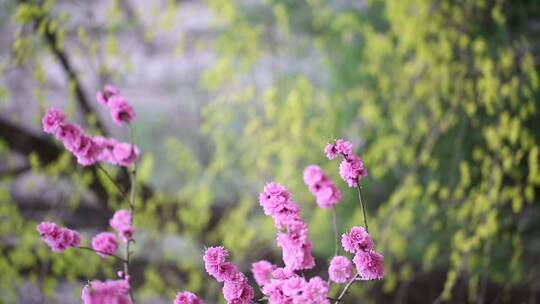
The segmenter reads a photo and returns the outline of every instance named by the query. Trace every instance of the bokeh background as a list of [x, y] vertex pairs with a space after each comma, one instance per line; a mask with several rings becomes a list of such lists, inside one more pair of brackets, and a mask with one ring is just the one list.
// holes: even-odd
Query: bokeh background
[[[72, 250], [54, 255], [39, 239], [34, 226], [41, 220], [54, 220], [81, 231], [86, 240], [106, 228], [109, 217], [123, 204], [113, 185], [93, 167], [83, 168], [58, 143], [41, 132], [40, 119], [47, 107], [58, 107], [91, 132], [127, 139], [125, 131], [113, 125], [106, 110], [95, 101], [95, 93], [104, 83], [115, 83], [136, 109], [135, 139], [144, 153], [140, 164], [133, 280], [139, 303], [169, 303], [178, 289], [199, 293], [209, 303], [223, 303], [220, 286], [205, 274], [201, 258], [204, 247], [221, 243], [231, 250], [233, 261], [248, 273], [251, 263], [261, 258], [281, 263], [271, 220], [264, 217], [256, 196], [271, 179], [286, 184], [302, 207], [302, 216], [309, 224], [318, 266], [310, 275], [323, 274], [334, 245], [330, 213], [318, 208], [302, 181], [302, 168], [312, 163], [321, 165], [342, 189], [344, 198], [338, 209], [340, 230], [362, 223], [355, 193], [338, 178], [338, 162], [325, 159], [322, 149], [327, 141], [341, 136], [350, 139], [368, 167], [370, 175], [362, 180], [372, 234], [378, 251], [385, 254], [386, 275], [383, 281], [356, 283], [344, 303], [540, 303], [540, 76], [540, 2], [533, 0], [206, 0], [181, 0], [163, 1], [123, 0], [70, 1], [0, 0], [0, 285], [1, 303], [80, 303], [80, 291], [86, 280], [113, 278], [119, 266], [94, 254]], [[122, 185], [127, 185], [127, 172], [108, 166]]]

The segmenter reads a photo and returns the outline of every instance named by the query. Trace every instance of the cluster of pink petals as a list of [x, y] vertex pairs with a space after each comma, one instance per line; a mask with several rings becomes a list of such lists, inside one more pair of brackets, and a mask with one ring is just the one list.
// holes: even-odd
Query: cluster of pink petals
[[358, 251], [353, 259], [353, 261], [356, 266], [360, 279], [365, 280], [369, 280], [382, 279], [384, 276], [384, 256], [372, 250], [369, 251]]
[[115, 212], [113, 216], [109, 221], [110, 226], [114, 228], [118, 233], [124, 242], [133, 241], [133, 234], [135, 230], [132, 224], [132, 216], [130, 211], [126, 210], [119, 210]]
[[313, 277], [308, 282], [305, 278], [287, 270], [278, 268], [272, 274], [273, 278], [263, 286], [262, 290], [264, 295], [267, 297], [270, 304], [299, 304], [303, 303], [322, 304], [330, 303], [327, 297], [329, 287], [327, 283], [319, 277]]
[[325, 154], [329, 159], [333, 159], [340, 155], [342, 156], [342, 161], [339, 167], [339, 172], [342, 179], [347, 183], [349, 187], [353, 187], [357, 186], [359, 182], [362, 177], [367, 176], [367, 169], [364, 164], [362, 160], [357, 156], [352, 153], [352, 144], [348, 141], [342, 139], [338, 139], [333, 143], [328, 143], [325, 148]]
[[365, 280], [382, 279], [384, 275], [384, 257], [380, 254], [374, 251], [374, 244], [372, 238], [363, 227], [356, 226], [351, 228], [350, 232], [342, 235], [342, 245], [345, 251], [356, 254], [353, 260], [361, 280]]
[[81, 242], [81, 238], [79, 233], [73, 230], [66, 228], [57, 226], [56, 224], [49, 222], [43, 222], [37, 225], [37, 230], [40, 235], [42, 240], [50, 247], [53, 252], [61, 252], [65, 250], [70, 247], [79, 247]]
[[130, 285], [127, 280], [108, 280], [104, 282], [96, 280], [92, 281], [88, 285], [83, 288], [81, 297], [84, 303], [85, 304], [130, 304], [132, 303], [129, 296]]
[[269, 283], [272, 278], [272, 273], [276, 268], [276, 266], [269, 262], [265, 260], [261, 260], [259, 261], [254, 263], [253, 262], [251, 271], [256, 282], [259, 286], [262, 286], [268, 283]]
[[341, 256], [336, 256], [331, 260], [328, 271], [330, 280], [334, 282], [339, 284], [347, 282], [348, 280], [352, 278], [354, 268], [352, 263], [347, 257]]
[[187, 291], [182, 291], [184, 292], [179, 292], [177, 293], [175, 298], [173, 304], [203, 304], [203, 301], [196, 296], [196, 295], [192, 293]]
[[304, 170], [303, 174], [303, 178], [305, 183], [308, 187], [311, 193], [316, 197], [316, 201], [320, 208], [329, 208], [338, 203], [341, 199], [341, 193], [332, 181], [331, 181], [320, 167], [315, 165], [308, 165]]
[[96, 253], [102, 257], [106, 257], [109, 255], [115, 254], [118, 249], [118, 243], [115, 234], [108, 232], [102, 232], [93, 237], [91, 243], [92, 247], [96, 252]]
[[82, 128], [74, 124], [68, 122], [63, 112], [54, 108], [49, 108], [42, 120], [43, 129], [46, 133], [53, 134], [56, 138], [64, 143], [65, 148], [76, 156], [78, 163], [85, 166], [92, 165], [99, 161], [115, 165], [126, 166], [133, 164], [140, 157], [140, 151], [136, 146], [126, 143], [117, 142], [116, 140], [102, 137], [93, 137], [85, 134]]
[[368, 251], [374, 249], [374, 244], [372, 238], [364, 228], [359, 226], [355, 226], [351, 228], [350, 232], [342, 235], [341, 243], [346, 252], [355, 253], [359, 251]]
[[131, 123], [135, 118], [135, 113], [133, 108], [127, 101], [120, 93], [116, 87], [106, 84], [102, 91], [98, 91], [96, 95], [96, 100], [100, 103], [108, 106], [113, 120], [116, 124], [122, 126], [126, 123]]
[[227, 303], [242, 304], [247, 304], [252, 302], [254, 296], [254, 292], [252, 288], [248, 283], [247, 277], [237, 269], [235, 265], [226, 261], [228, 254], [227, 250], [220, 246], [218, 247], [209, 247], [205, 252], [203, 259], [205, 263], [206, 271], [218, 281], [224, 283], [223, 292], [224, 297]]
[[265, 214], [272, 216], [275, 225], [278, 230], [284, 228], [285, 232], [279, 232], [277, 236], [277, 245], [282, 248], [283, 254], [283, 260], [286, 267], [292, 270], [310, 269], [315, 266], [315, 261], [311, 253], [312, 249], [312, 243], [308, 237], [308, 227], [300, 217], [300, 207], [292, 201], [291, 197], [287, 189], [283, 186], [275, 182], [271, 182], [266, 185], [259, 196], [259, 201], [264, 210]]

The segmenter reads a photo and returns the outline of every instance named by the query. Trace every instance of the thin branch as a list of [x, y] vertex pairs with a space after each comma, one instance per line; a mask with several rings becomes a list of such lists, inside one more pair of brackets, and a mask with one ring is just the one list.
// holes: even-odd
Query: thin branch
[[367, 218], [366, 214], [365, 205], [362, 200], [362, 196], [361, 187], [359, 183], [358, 183], [356, 187], [357, 188], [358, 196], [359, 201], [362, 209], [363, 215], [364, 225], [367, 233], [368, 231], [369, 233], [368, 228]]
[[339, 254], [340, 249], [339, 242], [339, 234], [337, 222], [337, 218], [335, 206], [336, 205], [332, 206], [332, 210], [333, 224], [335, 240], [335, 252], [334, 256], [340, 255]]
[[97, 250], [94, 249], [89, 247], [83, 246], [79, 246], [81, 247], [75, 247], [73, 248], [84, 250], [91, 251], [100, 254], [102, 254], [115, 258], [124, 263], [127, 262], [123, 258], [113, 254]]
[[97, 168], [103, 172], [109, 180], [110, 181], [114, 184], [124, 199], [129, 203], [129, 198], [128, 198], [126, 193], [122, 188], [116, 181], [101, 164], [97, 163]]
[[359, 274], [356, 274], [354, 277], [349, 280], [342, 291], [339, 295], [337, 299], [336, 299], [334, 304], [338, 304], [343, 298], [346, 294], [348, 290], [354, 282], [359, 276]]

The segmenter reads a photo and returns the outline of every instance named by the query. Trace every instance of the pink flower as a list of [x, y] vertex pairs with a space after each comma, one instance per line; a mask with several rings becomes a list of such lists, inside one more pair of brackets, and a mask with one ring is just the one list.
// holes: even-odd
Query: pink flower
[[132, 216], [130, 211], [126, 210], [119, 210], [114, 213], [113, 217], [109, 221], [110, 226], [114, 228], [119, 234], [125, 242], [131, 241], [133, 240], [132, 236], [134, 232], [134, 228], [132, 226]]
[[303, 174], [303, 178], [306, 185], [313, 185], [319, 182], [325, 178], [325, 174], [324, 173], [320, 167], [315, 165], [309, 165], [304, 169]]
[[317, 204], [322, 208], [329, 208], [338, 203], [341, 199], [341, 192], [327, 176], [321, 168], [315, 165], [310, 165], [305, 168], [304, 173], [304, 181], [308, 186], [311, 193], [315, 195]]
[[372, 238], [364, 228], [359, 226], [355, 226], [351, 228], [351, 229], [349, 234], [344, 234], [343, 233], [341, 243], [346, 252], [355, 253], [359, 251], [369, 251], [373, 249], [374, 245]]
[[118, 89], [112, 85], [106, 84], [103, 89], [102, 91], [98, 91], [96, 94], [96, 98], [99, 103], [103, 104], [107, 104], [110, 98], [113, 96], [119, 95], [119, 93], [120, 93]]
[[187, 291], [182, 291], [184, 292], [179, 292], [177, 293], [174, 301], [173, 304], [203, 304], [203, 301], [199, 299], [196, 295], [192, 293]]
[[81, 239], [79, 233], [73, 230], [67, 228], [59, 227], [56, 224], [48, 222], [41, 222], [36, 228], [40, 235], [42, 240], [50, 247], [53, 252], [61, 252], [65, 250], [70, 247], [80, 247]]
[[368, 280], [381, 279], [384, 277], [384, 257], [380, 254], [373, 251], [358, 251], [353, 259], [353, 261], [360, 276], [360, 279], [364, 280]]
[[98, 145], [94, 142], [92, 138], [85, 135], [81, 135], [79, 139], [79, 146], [74, 149], [73, 153], [77, 158], [78, 163], [84, 166], [92, 165], [97, 162], [97, 158], [101, 151]]
[[113, 233], [107, 232], [103, 232], [96, 235], [91, 241], [92, 247], [95, 251], [99, 251], [96, 253], [102, 257], [106, 257], [109, 255], [115, 254], [118, 248], [118, 243], [116, 237]]
[[328, 143], [325, 147], [324, 151], [328, 159], [332, 160], [333, 159], [338, 155], [338, 152], [335, 145], [330, 143]]
[[130, 123], [134, 120], [135, 116], [135, 112], [132, 107], [123, 96], [115, 95], [108, 99], [108, 103], [113, 120], [117, 125], [122, 126], [126, 123]]
[[80, 139], [83, 134], [82, 130], [79, 126], [70, 123], [66, 123], [60, 128], [56, 134], [56, 139], [63, 141], [65, 148], [69, 151], [73, 153], [80, 145]]
[[276, 228], [280, 229], [289, 222], [299, 217], [300, 207], [293, 202], [287, 189], [279, 183], [272, 182], [265, 185], [263, 192], [260, 193], [259, 198], [259, 203], [263, 208], [266, 215], [272, 216]]
[[317, 304], [328, 304], [330, 303], [327, 297], [328, 295], [328, 291], [329, 287], [327, 283], [319, 277], [314, 277], [309, 280], [309, 282], [303, 286], [301, 294], [293, 299], [293, 303], [296, 304], [308, 303]]
[[248, 283], [247, 277], [242, 273], [231, 263], [225, 262], [228, 255], [227, 250], [220, 246], [216, 247], [210, 247], [206, 250], [203, 258], [207, 272], [219, 282], [224, 282], [223, 293], [224, 297], [228, 303], [246, 304], [251, 303], [255, 293]]
[[66, 117], [64, 113], [60, 110], [55, 108], [49, 108], [43, 118], [42, 121], [43, 128], [44, 132], [51, 134], [56, 134], [65, 123], [66, 121]]
[[336, 283], [344, 283], [352, 277], [353, 273], [353, 265], [349, 259], [345, 257], [341, 256], [336, 256], [331, 260], [328, 271], [330, 279]]
[[112, 151], [113, 156], [117, 164], [124, 166], [128, 166], [134, 164], [138, 159], [140, 155], [140, 151], [138, 147], [127, 143], [117, 143], [114, 147]]
[[342, 154], [342, 156], [347, 157], [351, 155], [352, 155], [352, 145], [349, 141], [342, 139], [337, 139], [336, 141], [335, 148], [338, 153]]
[[227, 250], [223, 247], [222, 246], [219, 246], [215, 247], [211, 247], [207, 248], [203, 257], [203, 259], [205, 263], [205, 265], [214, 266], [218, 266], [224, 263], [229, 254]]
[[83, 288], [81, 298], [85, 304], [130, 304], [132, 303], [129, 297], [130, 283], [126, 280], [108, 280], [104, 282], [94, 280], [88, 285]]
[[344, 158], [340, 164], [339, 169], [339, 173], [343, 180], [347, 183], [349, 187], [353, 187], [357, 186], [359, 181], [362, 177], [367, 176], [367, 170], [364, 165], [361, 159], [355, 155], [350, 154], [347, 158]]
[[296, 275], [293, 270], [292, 270], [288, 268], [278, 267], [272, 272], [272, 276], [276, 279], [281, 280], [287, 279]]
[[258, 285], [262, 286], [269, 282], [271, 282], [270, 281], [272, 277], [272, 273], [276, 267], [276, 266], [269, 262], [265, 260], [261, 260], [252, 264], [252, 268], [251, 270], [254, 278]]
[[117, 165], [118, 164], [113, 154], [114, 147], [119, 143], [115, 139], [107, 138], [99, 136], [95, 136], [97, 137], [93, 137], [93, 141], [98, 145], [100, 152], [97, 158], [98, 161], [108, 163], [113, 165]]

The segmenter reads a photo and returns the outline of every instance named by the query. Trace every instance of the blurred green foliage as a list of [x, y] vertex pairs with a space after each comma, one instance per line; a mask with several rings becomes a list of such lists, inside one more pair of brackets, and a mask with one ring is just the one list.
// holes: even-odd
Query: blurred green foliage
[[[320, 164], [340, 184], [345, 196], [338, 210], [341, 231], [362, 222], [355, 193], [338, 180], [337, 163], [326, 160], [322, 150], [326, 142], [341, 136], [352, 140], [371, 174], [363, 180], [371, 229], [378, 250], [385, 254], [386, 278], [380, 283], [365, 283], [350, 290], [357, 296], [376, 297], [376, 290], [395, 295], [399, 287], [440, 269], [445, 274], [444, 285], [434, 287], [442, 300], [450, 300], [458, 280], [467, 286], [467, 297], [472, 303], [481, 298], [487, 281], [509, 290], [517, 285], [538, 291], [540, 245], [538, 241], [538, 199], [540, 184], [540, 138], [538, 54], [539, 42], [532, 24], [540, 14], [540, 5], [533, 1], [369, 0], [357, 5], [354, 1], [294, 0], [245, 1], [207, 0], [218, 35], [208, 47], [217, 50], [218, 60], [200, 79], [200, 89], [212, 92], [213, 100], [202, 109], [201, 135], [209, 149], [204, 153], [174, 137], [165, 142], [178, 185], [176, 193], [156, 191], [148, 198], [139, 193], [136, 224], [150, 241], [163, 239], [164, 235], [180, 235], [194, 252], [161, 253], [145, 265], [138, 283], [140, 297], [147, 298], [160, 294], [171, 298], [178, 288], [203, 293], [209, 301], [218, 301], [220, 289], [205, 274], [199, 260], [204, 245], [223, 243], [244, 270], [261, 257], [278, 257], [272, 222], [263, 216], [256, 199], [265, 182], [275, 180], [286, 185], [303, 208], [321, 268], [334, 249], [330, 213], [317, 209], [302, 180], [302, 169], [309, 164]], [[9, 192], [10, 176], [5, 176], [0, 188], [0, 239], [16, 236], [15, 246], [0, 244], [0, 287], [8, 302], [15, 296], [8, 291], [24, 277], [39, 282], [48, 295], [53, 295], [58, 278], [74, 281], [115, 276], [112, 262], [104, 264], [94, 255], [69, 251], [60, 255], [51, 253], [40, 243], [34, 230], [36, 222], [23, 219]], [[41, 92], [47, 76], [36, 57], [52, 49], [42, 43], [45, 32], [57, 34], [56, 47], [63, 48], [66, 30], [76, 31], [84, 55], [97, 60], [102, 52], [127, 63], [115, 71], [103, 63], [99, 72], [115, 80], [130, 72], [131, 62], [123, 56], [116, 36], [121, 27], [135, 26], [127, 21], [117, 0], [109, 3], [105, 42], [90, 40], [88, 28], [66, 29], [69, 11], [54, 11], [55, 1], [6, 1], [4, 13], [23, 28], [39, 20], [35, 32], [18, 30], [14, 33], [12, 65], [29, 64], [34, 67], [35, 98], [43, 109], [48, 103]], [[71, 166], [70, 156], [64, 153], [55, 163], [44, 165], [32, 153], [28, 159], [34, 173], [54, 179], [69, 178], [79, 189], [68, 196], [69, 207], [76, 210], [80, 195], [94, 179], [87, 171]], [[151, 41], [157, 31], [170, 29], [177, 3], [169, 0], [166, 11], [154, 12], [165, 17], [144, 32], [145, 41]], [[147, 183], [158, 173], [152, 170], [161, 160], [147, 154], [140, 165], [140, 183]], [[111, 199], [107, 203], [109, 211], [121, 207], [121, 200], [103, 175], [98, 175]], [[73, 115], [75, 107], [73, 81], [66, 89]], [[0, 86], [0, 100], [11, 94]], [[3, 145], [0, 154], [7, 155], [10, 148]]]

